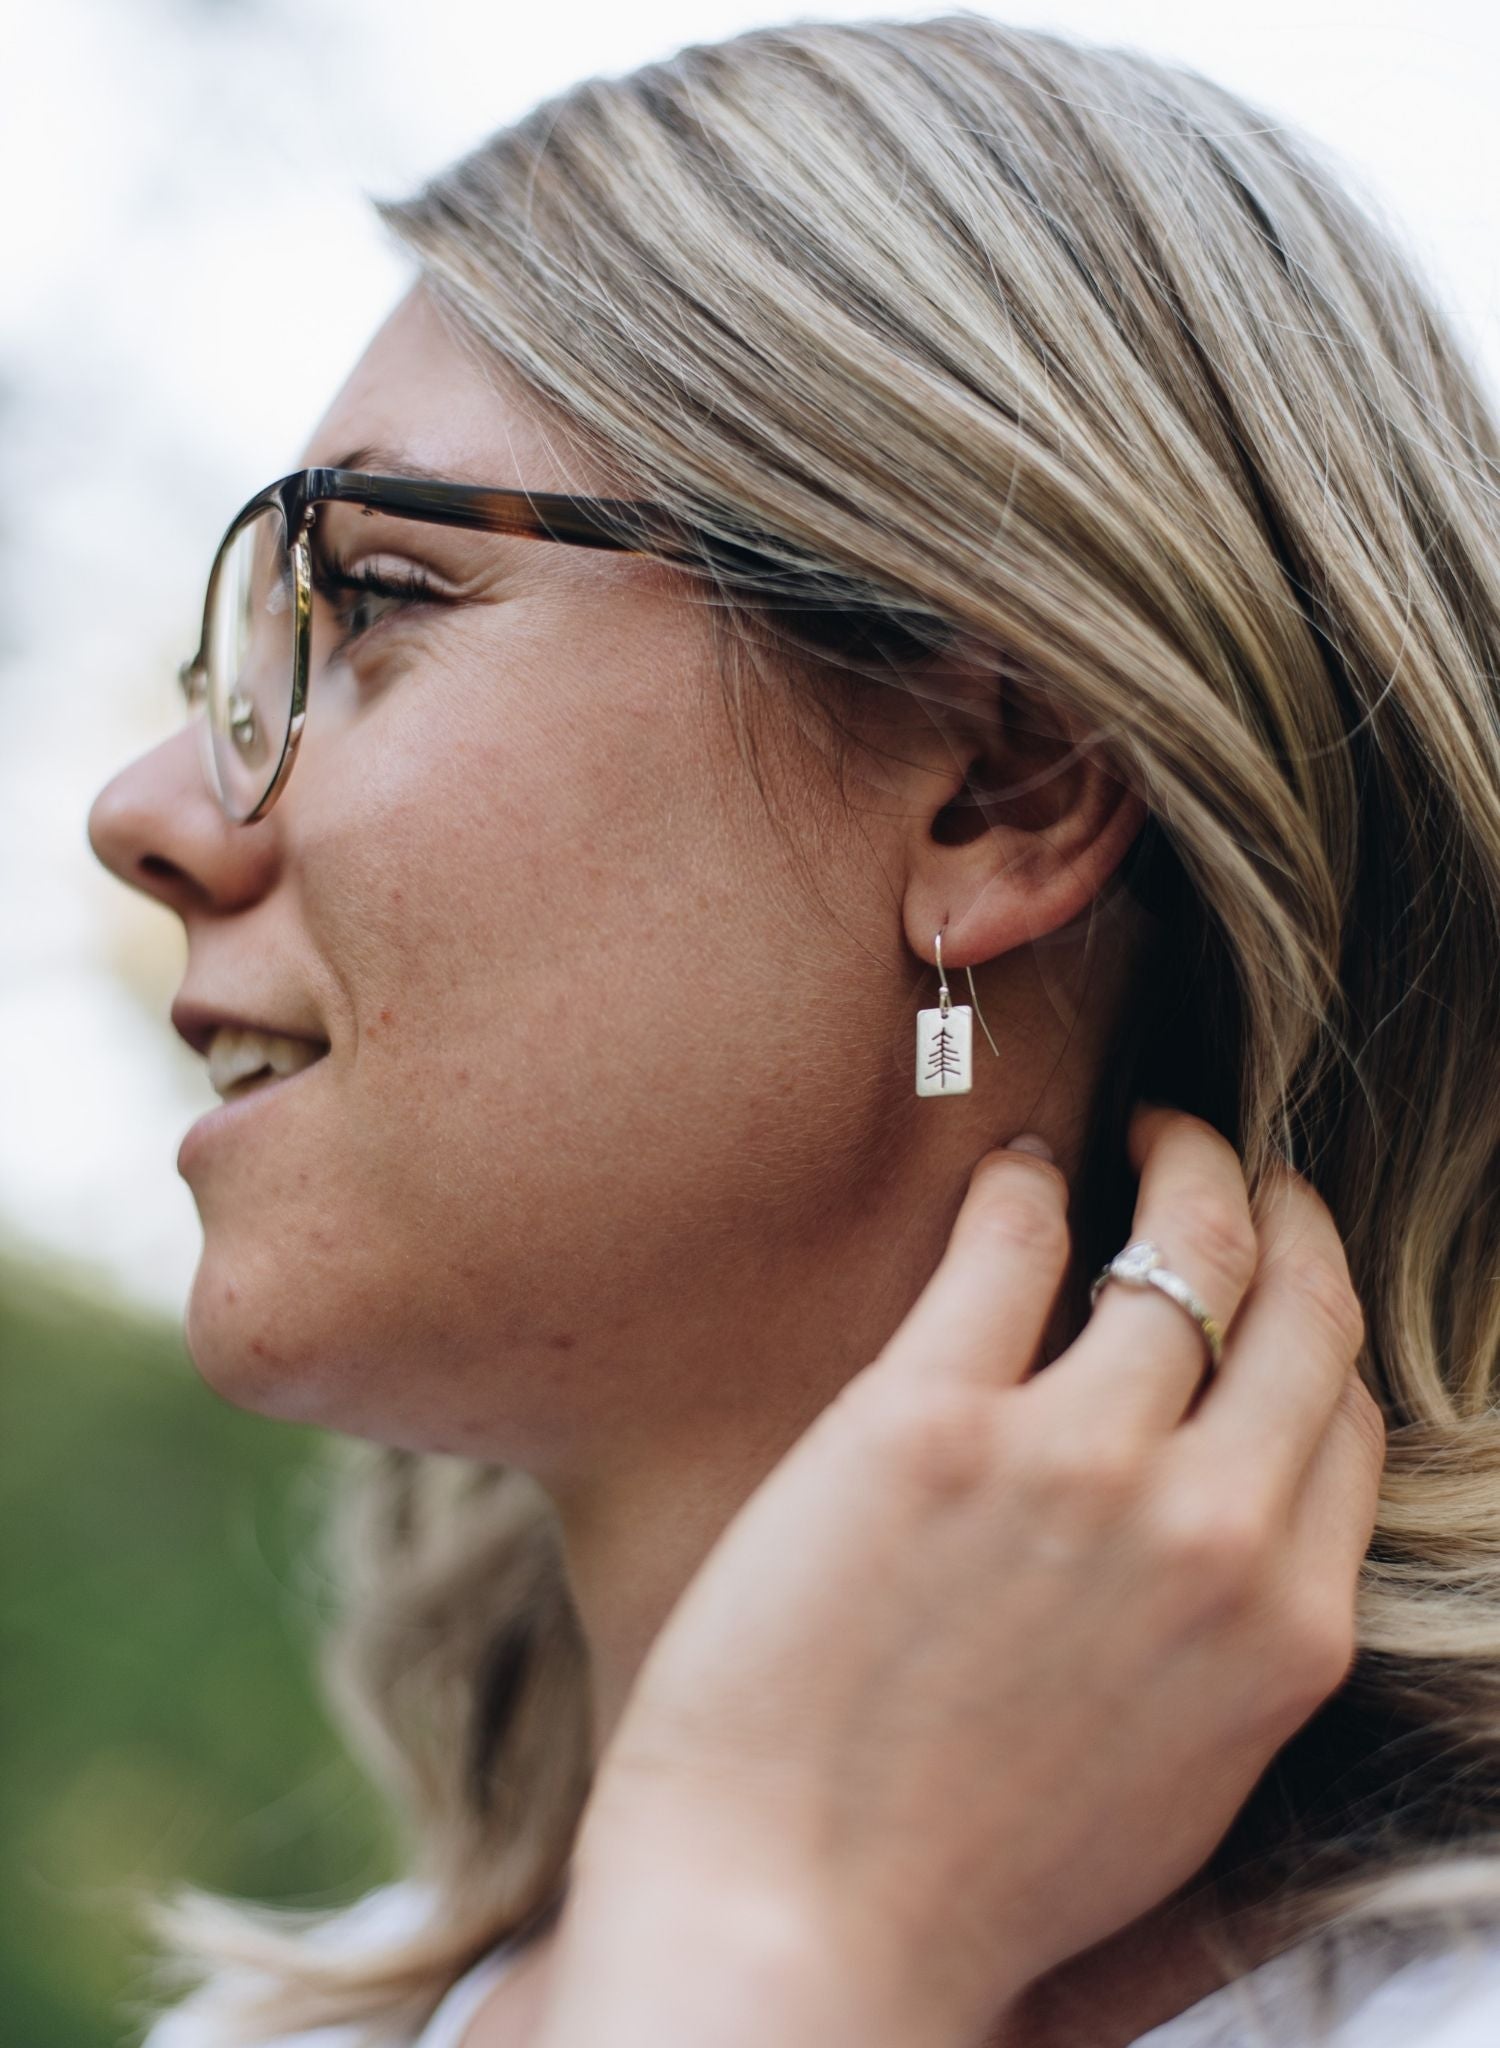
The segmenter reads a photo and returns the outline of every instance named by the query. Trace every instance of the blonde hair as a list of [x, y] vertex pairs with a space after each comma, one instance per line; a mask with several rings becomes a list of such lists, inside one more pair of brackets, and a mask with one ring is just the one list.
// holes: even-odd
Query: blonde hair
[[[823, 701], [903, 681], [903, 659], [957, 632], [996, 650], [997, 690], [1066, 709], [1150, 806], [1128, 882], [1166, 937], [1100, 1088], [1080, 1198], [1080, 1243], [1091, 1261], [1123, 1241], [1122, 1119], [1138, 1093], [1182, 1102], [1234, 1138], [1253, 1189], [1279, 1153], [1294, 1159], [1333, 1208], [1369, 1322], [1367, 1371], [1391, 1425], [1383, 1504], [1362, 1590], [1355, 1670], [1267, 1773], [1206, 1877], [1275, 1901], [1289, 1935], [1331, 1920], [1500, 1907], [1500, 1342], [1500, 513], [1500, 436], [1463, 349], [1394, 236], [1310, 143], [1195, 73], [1137, 54], [956, 13], [929, 20], [764, 29], [563, 93], [381, 213], [466, 345], [517, 374], [584, 451], [713, 542], [752, 546], [775, 573], [717, 576], [730, 642], [779, 647], [783, 687]], [[270, 1980], [245, 2025], [416, 2024], [481, 1951], [546, 1914], [588, 1790], [587, 1663], [546, 1498], [522, 1471], [348, 1448], [354, 1473], [338, 1530], [351, 1590], [325, 1669], [352, 1738], [407, 1821], [411, 1869], [437, 1891], [427, 1926], [373, 1958], [334, 1959], [306, 1937], [317, 1916], [275, 1915], [185, 1890], [153, 1923], [201, 1967], [251, 1964]]]

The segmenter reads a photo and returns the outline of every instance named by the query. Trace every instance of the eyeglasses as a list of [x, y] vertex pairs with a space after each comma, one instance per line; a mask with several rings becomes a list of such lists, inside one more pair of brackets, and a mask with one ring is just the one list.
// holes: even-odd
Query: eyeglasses
[[265, 815], [290, 777], [305, 720], [309, 680], [314, 575], [309, 535], [320, 503], [343, 502], [409, 519], [573, 545], [639, 553], [698, 567], [742, 568], [763, 557], [689, 529], [649, 501], [586, 497], [393, 476], [345, 468], [311, 468], [285, 476], [252, 497], [234, 518], [220, 543], [209, 575], [199, 649], [177, 672], [190, 713], [205, 712], [199, 724], [202, 765], [208, 784], [232, 822], [248, 823]]

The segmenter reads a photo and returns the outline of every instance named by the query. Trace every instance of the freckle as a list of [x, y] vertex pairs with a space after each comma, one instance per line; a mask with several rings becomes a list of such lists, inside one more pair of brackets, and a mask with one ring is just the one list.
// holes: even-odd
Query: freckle
[[456, 1073], [456, 1080], [458, 1085], [468, 1085], [470, 1078], [470, 1073], [468, 1069], [464, 1068], [459, 1068]]
[[379, 1014], [380, 1021], [388, 1025], [392, 1022], [392, 1012], [388, 1009], [382, 1009]]
[[298, 1185], [304, 1187], [309, 1183], [309, 1174], [307, 1170], [299, 1170], [298, 1175]]
[[377, 1035], [376, 1026], [367, 1024], [365, 1032], [367, 1039], [374, 1039]]
[[577, 1340], [575, 1335], [571, 1333], [559, 1333], [549, 1340], [552, 1348], [562, 1350], [571, 1350], [575, 1345]]

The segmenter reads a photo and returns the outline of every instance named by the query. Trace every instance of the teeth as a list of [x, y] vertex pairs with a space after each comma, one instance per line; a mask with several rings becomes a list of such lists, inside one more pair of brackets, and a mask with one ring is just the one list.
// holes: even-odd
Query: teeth
[[211, 1085], [222, 1098], [239, 1083], [269, 1068], [275, 1076], [288, 1076], [312, 1064], [327, 1049], [304, 1040], [265, 1032], [220, 1027], [208, 1048], [208, 1072]]

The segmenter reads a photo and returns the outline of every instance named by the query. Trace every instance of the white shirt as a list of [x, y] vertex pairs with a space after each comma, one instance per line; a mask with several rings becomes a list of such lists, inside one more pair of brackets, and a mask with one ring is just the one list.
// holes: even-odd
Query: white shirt
[[[1500, 1927], [1453, 1947], [1416, 1934], [1340, 1936], [1335, 1943], [1328, 2032], [1320, 2030], [1315, 1971], [1325, 1945], [1313, 1940], [1286, 1951], [1137, 2039], [1132, 2048], [1500, 2048]], [[421, 1887], [405, 1879], [369, 1892], [311, 1938], [351, 1949], [414, 1930], [431, 1902]], [[452, 1986], [409, 2048], [459, 2048], [464, 2031], [490, 1988], [508, 1969], [515, 1947], [501, 1943]], [[150, 2030], [141, 2048], [222, 2048], [227, 2036], [213, 2014], [215, 1987], [244, 1981], [228, 1971], [165, 2013]], [[339, 2024], [267, 2039], [259, 2048], [360, 2048], [362, 2029]]]

